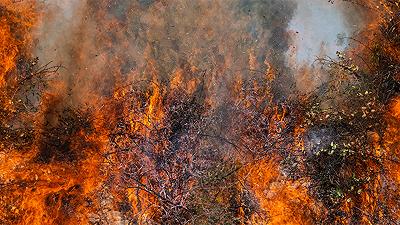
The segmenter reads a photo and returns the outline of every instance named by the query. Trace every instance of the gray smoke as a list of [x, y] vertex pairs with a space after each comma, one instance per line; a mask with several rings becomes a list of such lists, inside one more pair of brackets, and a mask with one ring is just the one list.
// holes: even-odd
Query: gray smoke
[[[264, 72], [267, 67], [264, 62], [268, 61], [280, 69], [282, 76], [289, 81], [290, 71], [284, 64], [285, 54], [289, 45], [289, 37], [286, 32], [288, 24], [293, 15], [296, 5], [293, 0], [272, 0], [268, 1], [254, 0], [229, 1], [222, 0], [212, 1], [208, 0], [192, 1], [187, 0], [159, 1], [143, 0], [139, 1], [119, 0], [110, 0], [100, 1], [89, 0], [85, 1], [50, 1], [45, 3], [43, 23], [38, 29], [38, 43], [36, 53], [43, 62], [52, 61], [64, 64], [63, 78], [67, 81], [67, 89], [71, 91], [74, 98], [79, 99], [82, 93], [91, 92], [108, 96], [116, 85], [138, 79], [151, 79], [151, 71], [156, 71], [158, 80], [168, 82], [175, 69], [196, 67], [199, 71], [206, 71], [215, 80], [230, 80], [237, 71], [247, 71], [251, 67]], [[250, 55], [256, 59], [250, 66]], [[247, 72], [243, 72], [243, 76], [250, 76]]]
[[[289, 30], [289, 25], [296, 15], [303, 15], [298, 4], [305, 4], [303, 0], [201, 0], [197, 1], [185, 0], [141, 0], [137, 1], [125, 0], [99, 0], [71, 1], [54, 0], [45, 2], [43, 9], [44, 15], [43, 22], [37, 31], [38, 42], [36, 53], [43, 63], [50, 61], [63, 64], [65, 69], [61, 72], [66, 85], [65, 89], [69, 94], [74, 102], [82, 102], [92, 94], [103, 96], [109, 96], [117, 86], [137, 80], [155, 78], [162, 82], [168, 82], [175, 70], [180, 69], [187, 71], [205, 71], [218, 88], [211, 90], [216, 96], [225, 94], [227, 89], [224, 84], [240, 72], [243, 79], [254, 78], [255, 74], [248, 71], [265, 71], [269, 68], [265, 62], [271, 63], [276, 70], [277, 78], [274, 84], [274, 89], [277, 99], [283, 98], [293, 91], [297, 82], [293, 65], [287, 64], [289, 47], [297, 44], [293, 40], [293, 32]], [[347, 14], [352, 10], [335, 3], [331, 10], [341, 10]], [[301, 38], [311, 38], [319, 33], [308, 33]], [[314, 48], [321, 49], [321, 43], [316, 43]], [[339, 34], [333, 33], [333, 38]]]

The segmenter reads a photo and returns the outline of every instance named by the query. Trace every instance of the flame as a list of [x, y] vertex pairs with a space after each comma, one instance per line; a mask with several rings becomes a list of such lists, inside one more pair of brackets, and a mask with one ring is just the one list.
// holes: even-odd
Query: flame
[[153, 91], [152, 95], [148, 97], [149, 101], [149, 105], [147, 109], [147, 115], [149, 117], [142, 122], [147, 126], [149, 126], [153, 123], [161, 120], [162, 118], [162, 113], [161, 109], [162, 105], [161, 98], [160, 94], [161, 95], [159, 87], [156, 83], [152, 83], [152, 91]]
[[[8, 113], [1, 125], [11, 120], [18, 128], [20, 116], [29, 128], [34, 129], [33, 141], [28, 147], [6, 146], [7, 142], [0, 143], [0, 187], [4, 194], [0, 197], [0, 224], [69, 224], [126, 223], [129, 219], [138, 224], [163, 223], [162, 219], [167, 210], [187, 210], [191, 192], [198, 194], [206, 182], [197, 178], [213, 171], [202, 168], [209, 166], [193, 161], [199, 155], [207, 159], [216, 148], [223, 156], [215, 155], [222, 163], [231, 162], [240, 168], [223, 177], [232, 190], [219, 189], [213, 201], [207, 202], [209, 209], [215, 204], [227, 206], [242, 224], [312, 224], [319, 218], [324, 218], [328, 210], [309, 189], [311, 181], [307, 178], [293, 179], [283, 172], [282, 163], [286, 154], [292, 154], [301, 158], [307, 153], [303, 137], [309, 127], [298, 126], [298, 120], [304, 119], [285, 101], [280, 102], [274, 99], [273, 83], [278, 77], [277, 68], [266, 58], [261, 66], [259, 60], [259, 48], [251, 45], [244, 51], [236, 49], [237, 40], [244, 41], [248, 36], [233, 35], [221, 42], [218, 31], [204, 25], [204, 34], [195, 30], [204, 39], [216, 38], [222, 44], [209, 51], [217, 51], [215, 63], [204, 59], [201, 45], [186, 37], [182, 46], [186, 50], [188, 43], [195, 45], [187, 60], [174, 68], [159, 68], [162, 53], [149, 43], [138, 43], [143, 49], [129, 49], [129, 52], [140, 52], [137, 62], [131, 62], [121, 55], [125, 48], [133, 48], [125, 38], [123, 21], [116, 18], [104, 19], [111, 1], [99, 1], [101, 6], [93, 17], [111, 32], [88, 30], [76, 32], [78, 37], [88, 37], [80, 43], [73, 39], [70, 44], [78, 46], [82, 49], [72, 49], [71, 62], [83, 67], [69, 69], [71, 74], [53, 81], [40, 97], [34, 110], [17, 111], [16, 97], [5, 91], [18, 71], [18, 60], [31, 57], [34, 29], [41, 15], [36, 11], [37, 1], [16, 1], [1, 0], [0, 5], [0, 71], [1, 105]], [[379, 175], [367, 187], [372, 191], [361, 193], [357, 201], [347, 201], [339, 207], [343, 212], [362, 211], [360, 223], [373, 224], [369, 215], [378, 211], [378, 218], [384, 217], [380, 202], [397, 209], [397, 199], [390, 194], [389, 200], [382, 192], [399, 191], [390, 189], [382, 191], [382, 183], [388, 181]], [[398, 155], [400, 108], [400, 97], [392, 101], [386, 120], [388, 125], [382, 138], [374, 131], [370, 135], [375, 148], [374, 156]], [[389, 188], [400, 187], [400, 169], [397, 162], [384, 162], [393, 185]], [[148, 27], [164, 27], [166, 22], [146, 14], [143, 19]], [[255, 198], [257, 213], [245, 211], [244, 193]], [[400, 54], [395, 46], [385, 43], [385, 51], [398, 60]], [[166, 12], [166, 3], [158, 0], [150, 13]], [[370, 22], [365, 31], [377, 31], [383, 19]], [[98, 56], [94, 44], [95, 38], [106, 46]], [[210, 71], [202, 72], [199, 65], [215, 64]], [[380, 5], [385, 13], [393, 13], [384, 0]], [[306, 84], [313, 70], [304, 69], [304, 80]], [[102, 79], [110, 78], [111, 87], [102, 87]], [[179, 58], [172, 49], [164, 58]], [[191, 177], [177, 186], [173, 182], [186, 176]], [[158, 34], [146, 33], [158, 44]], [[185, 21], [177, 22], [188, 29], [193, 25]], [[113, 48], [113, 42], [120, 42], [122, 50]], [[235, 54], [248, 54], [236, 62]], [[236, 29], [242, 25], [239, 21], [228, 28]], [[367, 7], [376, 7], [376, 1], [370, 0]], [[164, 162], [162, 157], [170, 157], [171, 164]], [[372, 35], [365, 34], [369, 41], [374, 41]], [[90, 65], [91, 54], [97, 56]], [[137, 64], [139, 68], [132, 69], [130, 64]], [[222, 177], [206, 177], [212, 181]], [[227, 20], [223, 15], [214, 19]], [[400, 210], [393, 212], [400, 218]], [[116, 56], [106, 51], [117, 51]], [[159, 168], [165, 163], [169, 168]], [[335, 221], [346, 224], [347, 220]], [[79, 94], [70, 94], [77, 89]], [[243, 205], [233, 207], [238, 202]], [[198, 168], [205, 169], [197, 173]]]
[[265, 217], [253, 217], [253, 223], [258, 224], [312, 224], [311, 215], [313, 214], [317, 215], [321, 213], [318, 204], [308, 195], [306, 187], [307, 181], [289, 181], [285, 180], [278, 170], [279, 166], [277, 158], [275, 159], [264, 159], [253, 164], [250, 164], [241, 171], [240, 176], [251, 189], [259, 201], [260, 207], [267, 213]]
[[[91, 198], [95, 198], [97, 189], [102, 182], [102, 178], [99, 167], [102, 162], [102, 157], [98, 154], [93, 154], [76, 164], [53, 162], [42, 164], [36, 162], [40, 149], [36, 146], [31, 146], [31, 149], [21, 151], [2, 144], [0, 170], [2, 174], [0, 178], [2, 191], [10, 193], [6, 195], [2, 195], [0, 219], [1, 223], [26, 224], [58, 224], [62, 223], [77, 224], [84, 224], [88, 223], [91, 209], [85, 206]], [[2, 0], [0, 4], [0, 82], [3, 101], [8, 98], [6, 86], [12, 84], [13, 80], [9, 80], [9, 73], [14, 73], [19, 59], [30, 56], [30, 47], [33, 42], [32, 31], [38, 21], [35, 1], [23, 1], [19, 2]], [[96, 133], [88, 134], [81, 130], [75, 134], [88, 143], [96, 143], [100, 146], [105, 137]], [[29, 117], [36, 117], [36, 127], [42, 127], [44, 123], [39, 122], [44, 119], [47, 101], [43, 101], [43, 109], [35, 115], [30, 114], [23, 119], [30, 121]], [[15, 100], [10, 98], [6, 106], [16, 112]], [[49, 95], [43, 99], [54, 99], [54, 96]], [[79, 143], [71, 143], [72, 146]], [[38, 133], [38, 137], [42, 136]]]
[[0, 5], [2, 12], [0, 18], [0, 86], [4, 85], [7, 73], [14, 69], [15, 67], [18, 55], [24, 52], [31, 42], [31, 37], [29, 30], [32, 28], [36, 21], [36, 15], [34, 12], [34, 4], [29, 1], [20, 4], [7, 0], [1, 0]]
[[391, 110], [392, 114], [395, 118], [400, 119], [400, 98], [396, 98], [398, 99], [394, 99], [392, 105]]

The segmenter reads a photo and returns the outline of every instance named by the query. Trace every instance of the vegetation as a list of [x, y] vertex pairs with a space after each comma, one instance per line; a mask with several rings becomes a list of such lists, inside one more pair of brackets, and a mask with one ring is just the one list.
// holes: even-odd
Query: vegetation
[[[385, 10], [377, 32], [368, 44], [357, 41], [361, 52], [366, 52], [363, 57], [355, 60], [351, 52], [337, 52], [337, 58], [318, 58], [317, 62], [329, 76], [328, 81], [307, 95], [296, 95], [277, 99], [274, 93], [276, 82], [273, 68], [268, 68], [268, 80], [263, 72], [254, 70], [248, 71], [254, 79], [226, 81], [227, 93], [223, 93], [224, 99], [218, 102], [213, 98], [207, 71], [192, 70], [184, 66], [170, 80], [144, 79], [122, 87], [115, 87], [114, 93], [101, 101], [101, 107], [75, 105], [63, 97], [51, 95], [48, 87], [61, 67], [50, 64], [39, 66], [38, 60], [27, 55], [20, 56], [13, 70], [7, 72], [0, 90], [0, 153], [9, 156], [12, 162], [1, 165], [0, 190], [3, 194], [0, 199], [0, 223], [97, 224], [119, 223], [136, 224], [258, 224], [295, 222], [301, 224], [399, 224], [399, 181], [395, 173], [399, 167], [400, 121], [392, 111], [394, 101], [400, 99], [400, 2], [388, 0], [383, 2]], [[12, 15], [4, 8], [0, 8], [0, 18]]]

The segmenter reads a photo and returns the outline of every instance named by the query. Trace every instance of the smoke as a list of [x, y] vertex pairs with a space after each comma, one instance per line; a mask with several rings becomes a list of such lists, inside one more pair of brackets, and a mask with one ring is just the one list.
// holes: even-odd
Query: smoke
[[289, 37], [286, 31], [296, 7], [295, 2], [290, 0], [280, 1], [241, 0], [215, 1], [203, 0], [194, 2], [186, 0], [160, 1], [148, 1], [109, 0], [99, 1], [89, 0], [85, 1], [56, 1], [46, 2], [44, 6], [43, 21], [37, 32], [38, 44], [35, 52], [43, 63], [50, 61], [61, 64], [66, 68], [61, 72], [73, 101], [80, 102], [90, 93], [102, 96], [109, 96], [115, 87], [124, 83], [142, 79], [157, 79], [162, 82], [168, 82], [176, 70], [190, 68], [191, 71], [206, 71], [220, 88], [215, 89], [214, 93], [224, 93], [223, 82], [231, 79], [240, 71], [245, 78], [255, 75], [248, 72], [250, 69], [264, 71], [269, 67], [264, 62], [273, 63], [275, 68], [279, 68], [287, 81], [290, 73], [284, 62], [289, 43]]
[[302, 0], [297, 0], [298, 6], [295, 11], [295, 15], [289, 24], [289, 32], [292, 38], [291, 46], [287, 54], [287, 62], [290, 68], [293, 70], [297, 88], [300, 91], [308, 93], [314, 90], [328, 81], [329, 76], [315, 60], [319, 57], [329, 57], [335, 59], [337, 51], [344, 52], [351, 47], [355, 47], [349, 38], [357, 36], [360, 31], [364, 29], [364, 25], [370, 20], [365, 18], [369, 11], [352, 2], [342, 1], [336, 1], [316, 0], [312, 1]]
[[60, 0], [56, 1], [44, 2], [44, 6], [40, 8], [44, 10], [44, 15], [42, 21], [37, 30], [36, 33], [38, 39], [38, 43], [36, 46], [36, 50], [35, 54], [44, 62], [52, 61], [62, 64], [68, 68], [72, 65], [73, 57], [69, 54], [68, 50], [75, 47], [80, 41], [77, 34], [79, 25], [82, 23], [82, 15], [85, 5], [85, 1], [74, 0], [70, 1], [64, 1]]
[[[266, 71], [272, 64], [277, 75], [274, 85], [274, 92], [277, 99], [283, 98], [297, 89], [312, 90], [323, 82], [324, 76], [317, 71], [306, 68], [317, 54], [333, 55], [336, 50], [342, 50], [346, 47], [347, 41], [338, 46], [336, 40], [338, 35], [351, 34], [354, 30], [354, 25], [361, 22], [352, 5], [339, 3], [332, 4], [324, 0], [317, 0], [311, 5], [309, 1], [299, 0], [239, 0], [216, 1], [204, 0], [197, 1], [181, 0], [164, 1], [150, 0], [130, 1], [126, 0], [78, 1], [57, 1], [44, 2], [42, 23], [37, 30], [38, 43], [36, 53], [44, 64], [50, 61], [61, 64], [66, 68], [61, 72], [66, 85], [63, 92], [68, 92], [71, 101], [79, 104], [94, 96], [110, 96], [115, 88], [129, 82], [147, 79], [153, 79], [168, 83], [172, 78], [175, 71], [181, 69], [194, 76], [198, 76], [198, 71], [206, 71], [214, 97], [223, 99], [227, 92], [226, 84], [239, 74], [245, 80], [260, 76], [249, 71]], [[310, 80], [313, 85], [307, 87], [303, 83]]]
[[[54, 1], [44, 2], [41, 8], [43, 11], [43, 17], [40, 24], [35, 32], [38, 40], [34, 54], [39, 57], [42, 64], [45, 64], [51, 62], [62, 65], [62, 67], [60, 80], [62, 85], [57, 85], [57, 88], [53, 91], [60, 95], [64, 95], [71, 91], [76, 82], [75, 80], [79, 71], [80, 67], [84, 66], [85, 61], [79, 60], [79, 49], [84, 41], [90, 39], [88, 31], [89, 26], [83, 28], [84, 14], [86, 5], [85, 1], [74, 0], [70, 1], [60, 1]], [[90, 45], [84, 46], [89, 47]]]

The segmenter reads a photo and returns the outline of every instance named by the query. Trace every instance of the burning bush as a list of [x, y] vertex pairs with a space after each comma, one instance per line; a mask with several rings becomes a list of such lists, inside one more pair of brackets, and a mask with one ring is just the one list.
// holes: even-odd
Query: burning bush
[[[219, 50], [217, 45], [205, 50], [191, 48], [189, 38], [153, 19], [155, 12], [177, 9], [162, 1], [119, 2], [135, 10], [126, 12], [115, 6], [116, 2], [102, 1], [103, 9], [97, 9], [94, 1], [89, 1], [91, 20], [111, 30], [100, 34], [99, 41], [106, 44], [96, 60], [109, 62], [102, 68], [112, 75], [105, 78], [107, 85], [99, 81], [95, 88], [87, 84], [98, 80], [81, 76], [63, 76], [60, 70], [81, 75], [83, 70], [97, 75], [96, 64], [81, 68], [92, 53], [93, 47], [86, 49], [89, 53], [74, 52], [70, 64], [77, 63], [76, 68], [64, 68], [51, 63], [40, 66], [39, 60], [29, 54], [30, 30], [34, 20], [31, 15], [4, 7], [0, 7], [0, 137], [0, 191], [0, 224], [254, 224], [395, 224], [399, 222], [399, 122], [400, 60], [398, 31], [400, 6], [397, 1], [383, 1], [380, 10], [382, 20], [370, 27], [376, 33], [364, 43], [352, 38], [360, 55], [350, 51], [337, 53], [337, 58], [322, 57], [317, 59], [329, 79], [319, 87], [306, 95], [293, 91], [290, 69], [285, 67], [282, 55], [288, 50], [288, 37], [285, 33], [288, 18], [281, 22], [262, 14], [268, 9], [274, 14], [293, 14], [294, 3], [290, 1], [274, 1], [270, 4], [246, 0], [216, 9], [219, 13], [240, 5], [239, 14], [222, 19], [221, 27], [233, 18], [254, 17], [228, 25], [234, 32]], [[139, 29], [156, 29], [159, 33], [144, 32], [135, 39], [137, 50], [144, 50], [138, 62], [126, 56], [118, 59], [114, 45], [118, 40], [131, 47], [122, 38], [138, 31], [129, 30], [123, 17], [132, 17]], [[226, 29], [209, 30], [202, 36], [210, 46], [219, 42]], [[201, 29], [191, 28], [187, 21], [172, 21], [184, 30], [203, 34]], [[249, 36], [264, 37], [273, 50], [264, 52], [265, 46]], [[173, 34], [182, 39], [164, 41], [159, 35]], [[242, 43], [232, 54], [224, 56], [238, 42]], [[197, 8], [205, 12], [208, 4], [198, 3]], [[213, 51], [222, 51], [211, 58], [202, 59]], [[174, 48], [162, 51], [161, 44], [169, 44]], [[234, 34], [242, 29], [251, 30], [250, 34]], [[256, 31], [274, 30], [271, 36]], [[177, 56], [180, 48], [186, 49], [184, 56]], [[139, 12], [152, 7], [147, 15]], [[242, 54], [249, 54], [243, 58], [232, 60]], [[136, 17], [136, 13], [144, 17], [145, 22]], [[191, 15], [185, 15], [192, 21], [198, 21]], [[276, 42], [276, 36], [283, 38], [281, 43]], [[272, 58], [270, 64], [263, 53]], [[151, 41], [144, 43], [146, 34]], [[103, 20], [105, 14], [112, 19]], [[203, 42], [192, 45], [202, 47]], [[210, 68], [200, 69], [208, 64]]]
[[[338, 52], [339, 61], [328, 58], [319, 59], [328, 69], [331, 78], [329, 82], [308, 98], [305, 110], [304, 126], [308, 131], [305, 136], [309, 151], [304, 153], [306, 170], [300, 172], [311, 179], [310, 192], [323, 202], [328, 211], [327, 217], [320, 220], [324, 223], [348, 224], [357, 223], [390, 224], [399, 222], [397, 207], [393, 208], [397, 198], [396, 191], [386, 190], [397, 190], [399, 184], [390, 175], [394, 165], [398, 163], [398, 138], [388, 138], [387, 132], [398, 132], [398, 129], [392, 129], [399, 124], [393, 120], [393, 116], [389, 113], [392, 101], [399, 97], [399, 61], [396, 40], [397, 33], [392, 31], [398, 26], [393, 24], [393, 20], [398, 20], [399, 4], [394, 2], [385, 2], [384, 6], [387, 11], [383, 12], [385, 18], [380, 25], [380, 31], [375, 34], [377, 38], [368, 43], [362, 43], [364, 50], [368, 52], [369, 58], [362, 60], [362, 64], [357, 66], [352, 59], [342, 53]], [[387, 142], [393, 143], [389, 148]]]

